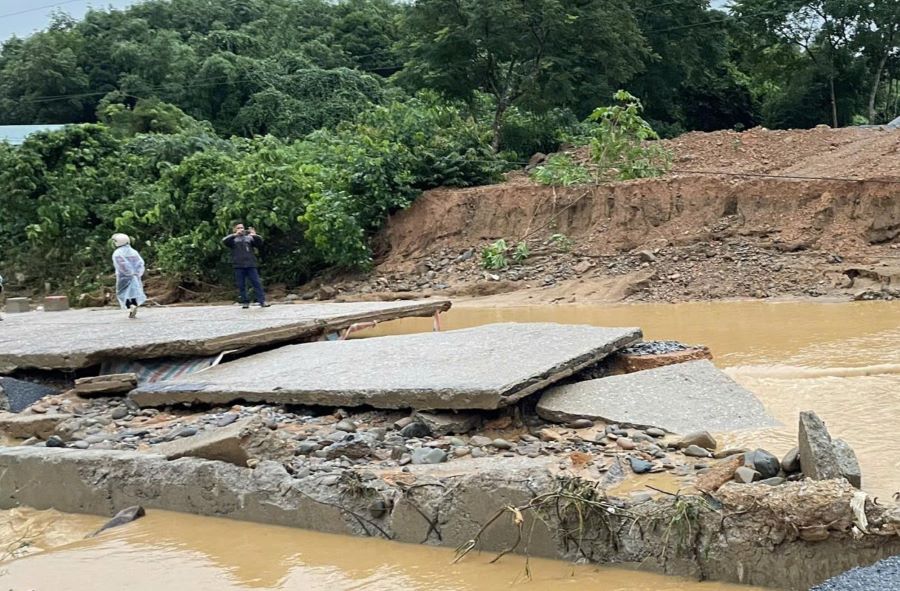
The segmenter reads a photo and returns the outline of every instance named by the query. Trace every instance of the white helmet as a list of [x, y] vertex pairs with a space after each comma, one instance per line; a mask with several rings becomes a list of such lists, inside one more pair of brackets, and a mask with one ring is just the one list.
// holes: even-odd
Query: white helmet
[[118, 247], [124, 246], [130, 244], [130, 238], [125, 234], [121, 233], [117, 233], [112, 236], [113, 243]]

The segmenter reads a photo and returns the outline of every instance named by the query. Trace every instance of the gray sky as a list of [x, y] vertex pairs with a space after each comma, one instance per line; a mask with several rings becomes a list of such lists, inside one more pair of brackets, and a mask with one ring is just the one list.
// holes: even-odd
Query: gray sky
[[[14, 34], [24, 38], [36, 30], [44, 28], [48, 24], [51, 13], [56, 10], [62, 10], [76, 18], [82, 18], [89, 7], [102, 8], [112, 7], [117, 8], [124, 8], [140, 0], [0, 0], [0, 41], [6, 40]], [[729, 0], [712, 0], [713, 7], [722, 6]]]
[[0, 41], [5, 40], [14, 35], [24, 37], [47, 26], [52, 12], [56, 10], [62, 10], [76, 18], [82, 18], [89, 7], [100, 8], [124, 8], [140, 0], [0, 0]]

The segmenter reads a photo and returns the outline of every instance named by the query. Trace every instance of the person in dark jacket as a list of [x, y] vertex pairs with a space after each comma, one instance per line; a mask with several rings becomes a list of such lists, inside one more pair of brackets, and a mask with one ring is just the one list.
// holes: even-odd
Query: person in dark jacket
[[258, 271], [258, 264], [253, 248], [260, 248], [263, 242], [262, 238], [258, 235], [253, 227], [246, 229], [242, 223], [237, 223], [233, 229], [233, 233], [223, 238], [223, 243], [230, 248], [237, 286], [241, 304], [244, 309], [249, 309], [249, 300], [247, 295], [246, 284], [248, 280], [253, 288], [257, 300], [261, 307], [269, 307], [265, 300], [265, 296]]

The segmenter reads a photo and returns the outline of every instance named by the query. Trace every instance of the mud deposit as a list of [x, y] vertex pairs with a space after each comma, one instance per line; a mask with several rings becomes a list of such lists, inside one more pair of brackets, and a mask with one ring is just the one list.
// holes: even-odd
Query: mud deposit
[[[454, 555], [451, 550], [323, 534], [287, 528], [154, 511], [147, 517], [94, 539], [69, 544], [54, 551], [0, 565], [0, 582], [5, 590], [66, 591], [143, 591], [205, 589], [228, 591], [269, 589], [273, 590], [468, 591], [502, 589], [526, 589], [530, 591], [589, 588], [604, 591], [759, 591], [763, 588], [691, 581], [618, 569], [576, 565], [534, 558], [530, 559], [531, 581], [525, 577], [525, 558], [511, 555], [492, 565], [493, 554], [474, 555], [461, 564], [451, 565]], [[61, 529], [74, 530], [85, 521], [84, 517], [55, 514], [52, 521]], [[18, 513], [36, 524], [47, 520], [46, 512]]]

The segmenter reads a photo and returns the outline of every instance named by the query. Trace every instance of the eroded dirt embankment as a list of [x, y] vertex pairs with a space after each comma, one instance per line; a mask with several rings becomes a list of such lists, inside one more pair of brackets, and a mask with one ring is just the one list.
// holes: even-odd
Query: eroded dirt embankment
[[[742, 297], [857, 295], [864, 289], [900, 286], [900, 132], [875, 129], [825, 129], [779, 132], [764, 130], [689, 134], [666, 143], [674, 155], [672, 172], [658, 179], [558, 188], [537, 185], [521, 173], [513, 173], [504, 184], [465, 189], [438, 189], [426, 193], [409, 209], [394, 215], [375, 243], [380, 263], [371, 277], [334, 286], [345, 293], [447, 292], [453, 295], [481, 295], [564, 286], [563, 292], [591, 300], [672, 300]], [[488, 272], [480, 264], [480, 248], [502, 237], [511, 245], [524, 240], [531, 250], [527, 260]], [[860, 274], [847, 271], [854, 267], [870, 271], [874, 282], [854, 281]], [[565, 244], [550, 239], [553, 235], [565, 235]], [[889, 290], [876, 297], [895, 297]]]

